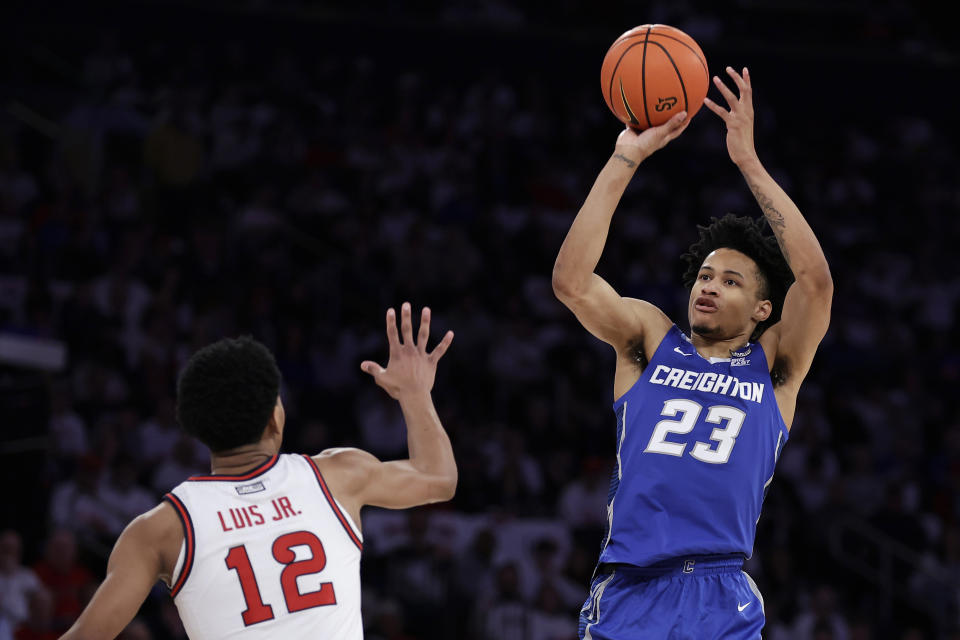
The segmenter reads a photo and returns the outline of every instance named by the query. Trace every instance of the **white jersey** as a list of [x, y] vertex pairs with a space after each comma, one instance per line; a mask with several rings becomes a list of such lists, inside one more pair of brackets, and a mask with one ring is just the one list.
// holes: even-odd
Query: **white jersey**
[[224, 638], [263, 639], [331, 638], [361, 640], [363, 636], [360, 608], [360, 559], [363, 539], [351, 518], [332, 496], [318, 468], [307, 455], [278, 455], [250, 472], [239, 476], [194, 476], [165, 496], [182, 520], [185, 540], [172, 579], [171, 593], [187, 633], [192, 640], [208, 640]]

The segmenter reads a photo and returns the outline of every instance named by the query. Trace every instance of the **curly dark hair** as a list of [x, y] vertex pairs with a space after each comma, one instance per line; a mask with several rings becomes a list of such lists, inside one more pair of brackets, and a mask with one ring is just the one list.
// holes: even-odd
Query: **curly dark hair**
[[701, 266], [707, 255], [719, 248], [734, 249], [746, 255], [756, 263], [761, 281], [759, 292], [760, 299], [770, 299], [773, 308], [768, 319], [759, 323], [751, 337], [753, 342], [769, 327], [779, 321], [786, 293], [794, 279], [791, 269], [782, 254], [775, 237], [764, 233], [769, 227], [765, 218], [756, 219], [729, 213], [721, 218], [712, 217], [708, 226], [698, 225], [699, 240], [691, 245], [681, 259], [687, 264], [682, 279], [684, 286], [691, 290]]
[[219, 452], [259, 441], [270, 419], [278, 397], [281, 375], [273, 355], [264, 345], [248, 336], [234, 339], [224, 338], [203, 348], [194, 353], [180, 374], [177, 386], [177, 419], [184, 430], [208, 446], [212, 452]]

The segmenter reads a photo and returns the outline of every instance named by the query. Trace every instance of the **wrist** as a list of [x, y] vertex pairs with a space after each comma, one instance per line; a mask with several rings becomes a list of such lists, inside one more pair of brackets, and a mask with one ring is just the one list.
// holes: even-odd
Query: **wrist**
[[629, 161], [634, 163], [633, 168], [634, 168], [646, 159], [650, 154], [641, 148], [634, 145], [616, 145], [612, 157], [624, 161]]
[[763, 167], [757, 155], [754, 154], [745, 158], [736, 160], [735, 163], [738, 168], [744, 176], [755, 174], [763, 171]]
[[619, 178], [628, 180], [631, 179], [640, 164], [648, 155], [641, 150], [634, 146], [618, 145], [615, 149], [608, 162], [608, 167], [612, 167], [616, 172]]
[[403, 408], [415, 408], [427, 406], [432, 406], [432, 396], [430, 390], [415, 389], [398, 393], [396, 399]]

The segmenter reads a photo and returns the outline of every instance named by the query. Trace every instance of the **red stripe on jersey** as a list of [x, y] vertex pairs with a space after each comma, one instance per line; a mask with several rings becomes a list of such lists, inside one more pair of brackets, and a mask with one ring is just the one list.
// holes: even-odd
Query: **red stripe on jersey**
[[239, 481], [248, 480], [269, 471], [278, 461], [278, 454], [276, 454], [266, 462], [247, 473], [242, 475], [220, 475], [192, 476], [187, 479], [190, 481]]
[[191, 517], [181, 500], [172, 493], [167, 493], [164, 497], [175, 509], [183, 525], [186, 549], [185, 558], [184, 563], [178, 578], [171, 588], [171, 598], [176, 597], [179, 592], [182, 588], [192, 568], [195, 552], [195, 535]]
[[321, 489], [328, 503], [349, 536], [356, 546], [362, 551], [363, 546], [361, 541], [351, 525], [339, 508], [328, 488], [319, 469], [310, 456], [301, 454], [310, 464], [315, 474]]

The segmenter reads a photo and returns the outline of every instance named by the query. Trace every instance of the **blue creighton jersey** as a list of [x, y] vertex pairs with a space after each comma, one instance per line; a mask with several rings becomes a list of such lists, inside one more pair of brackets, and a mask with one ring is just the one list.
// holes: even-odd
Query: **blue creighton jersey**
[[617, 459], [608, 500], [608, 525], [599, 562], [646, 566], [669, 558], [708, 554], [751, 554], [763, 499], [788, 432], [777, 405], [764, 351], [759, 344], [751, 343], [728, 359], [704, 359], [675, 325], [668, 332], [635, 385], [613, 404], [617, 421]]

